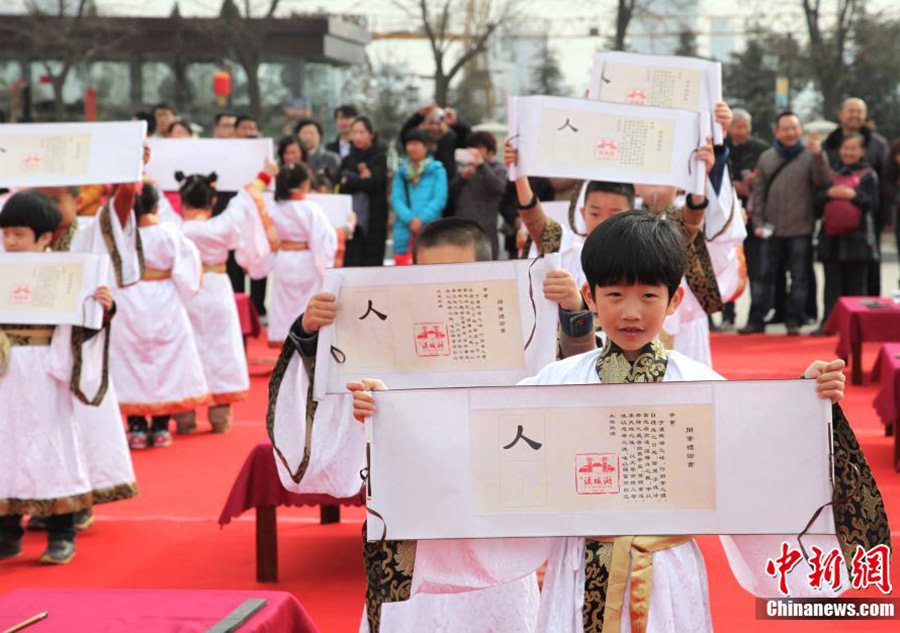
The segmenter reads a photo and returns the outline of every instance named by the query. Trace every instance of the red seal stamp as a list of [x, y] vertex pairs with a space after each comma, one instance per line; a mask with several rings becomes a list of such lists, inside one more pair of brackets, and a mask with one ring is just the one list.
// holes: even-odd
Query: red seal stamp
[[22, 169], [27, 172], [32, 171], [36, 171], [40, 169], [43, 163], [43, 157], [39, 154], [31, 153], [23, 157], [22, 162]]
[[619, 142], [614, 139], [606, 138], [601, 138], [597, 140], [594, 149], [594, 157], [596, 160], [609, 161], [613, 161], [618, 158], [619, 150]]
[[649, 105], [650, 99], [648, 91], [640, 89], [633, 89], [628, 92], [627, 99], [627, 104], [642, 105]]
[[33, 291], [32, 287], [26, 284], [19, 284], [14, 286], [10, 294], [11, 303], [20, 305], [29, 303], [33, 296]]
[[620, 465], [618, 455], [613, 453], [590, 453], [576, 455], [576, 494], [584, 495], [620, 494]]
[[428, 323], [419, 323], [414, 325], [414, 332], [416, 349], [416, 353], [418, 357], [450, 356], [450, 344], [447, 325], [442, 322], [430, 322]]

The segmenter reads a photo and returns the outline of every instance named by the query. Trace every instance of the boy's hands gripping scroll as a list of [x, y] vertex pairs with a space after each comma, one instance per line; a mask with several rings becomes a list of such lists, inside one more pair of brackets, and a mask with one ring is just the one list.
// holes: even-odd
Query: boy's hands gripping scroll
[[372, 417], [377, 410], [375, 403], [375, 397], [372, 392], [380, 390], [387, 390], [387, 386], [381, 381], [377, 379], [365, 379], [360, 382], [350, 382], [346, 384], [347, 389], [353, 393], [353, 413], [356, 420], [363, 422], [368, 418]]
[[818, 383], [816, 389], [822, 399], [829, 399], [835, 404], [839, 403], [844, 397], [844, 387], [846, 379], [842, 370], [845, 366], [844, 360], [835, 360], [828, 362], [816, 360], [812, 363], [802, 376], [808, 379], [815, 379]]
[[581, 310], [583, 303], [581, 294], [574, 277], [569, 271], [562, 269], [554, 269], [547, 272], [545, 278], [543, 286], [544, 295], [547, 300], [557, 303], [561, 309], [572, 312]]
[[333, 324], [336, 318], [337, 312], [337, 299], [334, 294], [326, 292], [322, 292], [315, 295], [311, 298], [303, 315], [301, 324], [304, 331], [309, 334], [313, 334], [319, 331], [323, 327]]
[[107, 312], [111, 310], [113, 303], [113, 296], [109, 287], [105, 286], [99, 286], [93, 295], [94, 299], [99, 302], [105, 312]]

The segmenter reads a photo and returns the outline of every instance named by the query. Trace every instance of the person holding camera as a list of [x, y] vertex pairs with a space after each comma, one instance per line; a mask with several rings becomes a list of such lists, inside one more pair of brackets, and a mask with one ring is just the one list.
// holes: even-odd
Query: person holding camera
[[497, 259], [499, 250], [498, 219], [508, 176], [506, 168], [495, 159], [496, 149], [496, 139], [491, 133], [484, 131], [477, 131], [470, 134], [467, 139], [467, 148], [456, 150], [457, 172], [451, 183], [450, 194], [457, 217], [473, 220], [480, 225], [490, 239], [493, 259]]

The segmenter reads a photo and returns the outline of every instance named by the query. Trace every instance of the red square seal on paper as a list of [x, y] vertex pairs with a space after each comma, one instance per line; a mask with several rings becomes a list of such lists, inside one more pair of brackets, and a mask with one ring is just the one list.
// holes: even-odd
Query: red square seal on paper
[[637, 105], [649, 105], [650, 101], [649, 93], [647, 90], [639, 89], [631, 89], [627, 95], [627, 103]]
[[606, 138], [600, 138], [595, 142], [594, 153], [594, 158], [597, 160], [610, 161], [618, 159], [619, 147], [619, 142], [614, 139]]
[[27, 172], [39, 170], [43, 163], [43, 158], [40, 154], [32, 153], [22, 157], [22, 169]]
[[620, 490], [620, 465], [618, 455], [613, 453], [590, 453], [576, 455], [576, 494], [584, 495], [619, 494]]
[[427, 323], [418, 323], [414, 325], [414, 333], [415, 337], [416, 353], [418, 357], [450, 356], [450, 345], [447, 325], [442, 322], [429, 322]]
[[13, 304], [25, 304], [31, 301], [33, 295], [33, 291], [32, 287], [26, 284], [19, 284], [14, 286], [10, 294], [10, 299]]

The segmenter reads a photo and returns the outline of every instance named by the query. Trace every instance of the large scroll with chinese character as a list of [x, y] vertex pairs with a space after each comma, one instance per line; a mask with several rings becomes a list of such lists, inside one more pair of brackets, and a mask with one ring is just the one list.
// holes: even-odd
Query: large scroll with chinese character
[[179, 170], [186, 175], [196, 173], [208, 174], [214, 171], [218, 177], [216, 184], [218, 191], [239, 191], [253, 180], [263, 167], [266, 159], [271, 159], [273, 155], [272, 138], [222, 139], [204, 138], [177, 139], [153, 138], [148, 140], [150, 148], [150, 159], [146, 167], [147, 175], [154, 180], [159, 188], [165, 191], [177, 191], [180, 186], [174, 174]]
[[[403, 539], [566, 536], [715, 534], [800, 534], [819, 508], [832, 500], [831, 405], [817, 397], [814, 381], [679, 382], [620, 385], [576, 385], [377, 392], [377, 414], [366, 423], [369, 442], [369, 506], [384, 520], [369, 519], [369, 538]], [[824, 509], [809, 533], [834, 534], [834, 523], [830, 508]]]
[[705, 167], [695, 157], [701, 139], [710, 134], [710, 118], [685, 110], [636, 107], [591, 100], [541, 96], [528, 97], [510, 97], [509, 102], [509, 124], [511, 137], [519, 153], [518, 164], [509, 177], [528, 176], [562, 177], [644, 184], [673, 185], [695, 193], [704, 193]]
[[141, 179], [144, 138], [146, 134], [146, 123], [141, 121], [86, 123], [0, 124], [0, 187], [18, 188], [136, 182]]
[[[719, 62], [687, 57], [650, 55], [620, 52], [599, 52], [595, 54], [589, 93], [590, 98], [612, 103], [669, 108], [683, 109], [705, 114], [712, 124], [715, 104], [722, 100], [721, 66]], [[724, 136], [721, 126], [715, 125], [715, 144], [721, 144]]]
[[560, 267], [557, 254], [542, 259], [403, 267], [333, 269], [327, 272], [324, 289], [338, 294], [338, 315], [334, 324], [319, 331], [314, 396], [320, 400], [327, 393], [346, 393], [346, 382], [377, 377], [393, 388], [451, 387], [485, 385], [513, 385], [555, 359], [557, 306], [543, 297], [543, 280], [546, 269]]
[[102, 326], [103, 307], [92, 297], [98, 286], [110, 284], [110, 260], [108, 256], [83, 253], [0, 253], [0, 324], [69, 324], [98, 329]]

